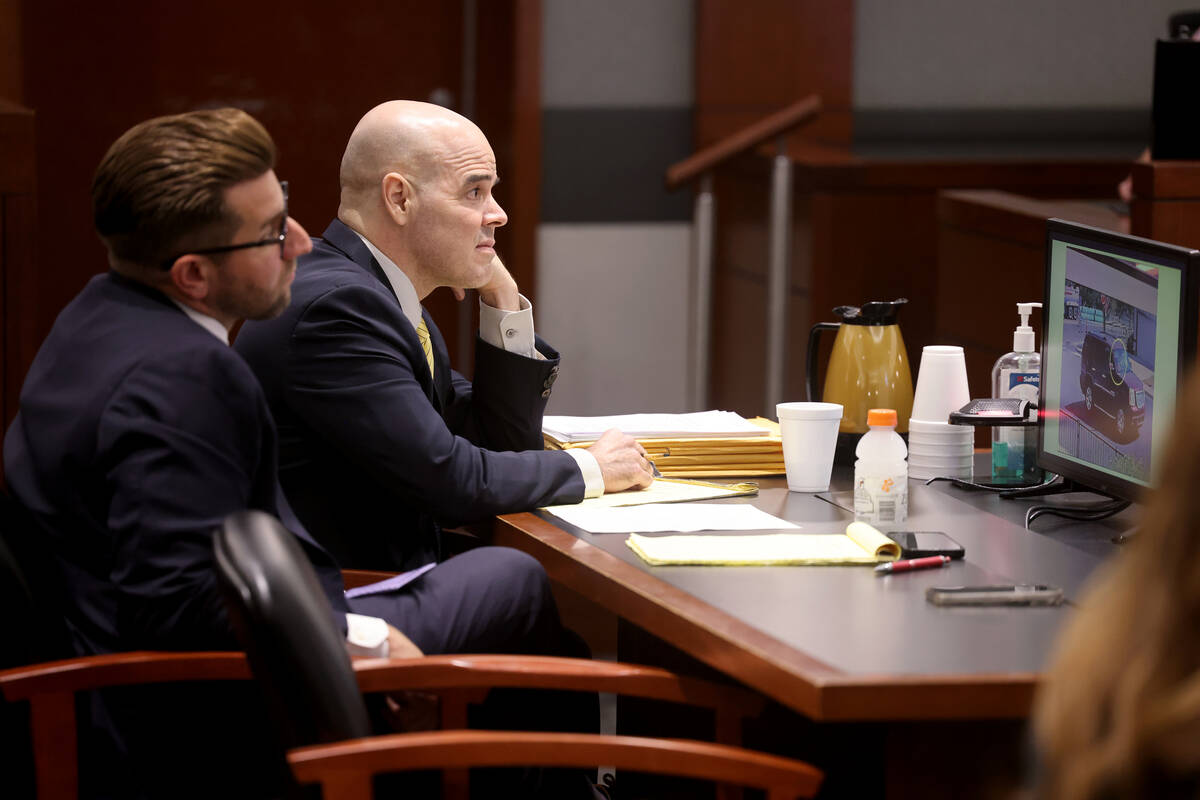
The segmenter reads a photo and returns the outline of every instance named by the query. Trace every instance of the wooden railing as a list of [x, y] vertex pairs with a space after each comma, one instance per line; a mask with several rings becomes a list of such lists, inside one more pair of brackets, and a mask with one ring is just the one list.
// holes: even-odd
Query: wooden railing
[[700, 186], [695, 199], [692, 256], [693, 280], [689, 365], [689, 404], [695, 411], [707, 408], [710, 367], [711, 309], [715, 208], [712, 180], [713, 170], [726, 161], [775, 138], [777, 142], [772, 174], [770, 198], [767, 334], [766, 405], [768, 414], [773, 416], [775, 404], [781, 400], [784, 368], [785, 319], [790, 251], [792, 168], [787, 152], [787, 133], [815, 119], [821, 109], [821, 98], [811, 94], [786, 108], [736, 132], [668, 168], [665, 177], [667, 189], [674, 190], [699, 178]]

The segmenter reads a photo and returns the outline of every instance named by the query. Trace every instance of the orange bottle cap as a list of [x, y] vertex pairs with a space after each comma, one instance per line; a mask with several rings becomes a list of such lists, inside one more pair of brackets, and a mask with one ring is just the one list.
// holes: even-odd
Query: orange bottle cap
[[894, 409], [869, 409], [867, 417], [867, 424], [870, 426], [896, 426], [898, 418], [897, 413]]

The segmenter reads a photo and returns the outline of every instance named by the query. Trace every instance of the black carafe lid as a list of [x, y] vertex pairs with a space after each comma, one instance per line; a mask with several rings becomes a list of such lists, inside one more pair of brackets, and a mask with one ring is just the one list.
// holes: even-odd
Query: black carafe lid
[[833, 313], [841, 318], [842, 324], [855, 325], [889, 325], [896, 324], [896, 319], [900, 306], [908, 302], [906, 298], [899, 298], [892, 301], [873, 301], [866, 303], [860, 307], [852, 306], [838, 306], [833, 309]]

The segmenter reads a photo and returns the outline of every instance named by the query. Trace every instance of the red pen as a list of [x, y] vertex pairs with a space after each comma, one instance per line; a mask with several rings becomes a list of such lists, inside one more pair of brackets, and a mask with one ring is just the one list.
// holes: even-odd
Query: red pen
[[943, 555], [934, 556], [905, 560], [900, 560], [879, 565], [875, 567], [875, 573], [883, 575], [898, 572], [931, 568], [939, 568], [950, 562], [950, 557]]

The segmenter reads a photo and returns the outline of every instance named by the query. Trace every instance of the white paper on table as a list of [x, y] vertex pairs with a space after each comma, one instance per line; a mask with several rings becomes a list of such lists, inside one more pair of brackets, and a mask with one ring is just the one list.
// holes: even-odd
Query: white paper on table
[[607, 416], [543, 416], [543, 432], [561, 442], [594, 441], [610, 428], [617, 428], [634, 438], [690, 438], [761, 437], [770, 434], [766, 429], [755, 425], [734, 412], [714, 410], [710, 411], [679, 414], [654, 413]]
[[652, 504], [606, 508], [582, 508], [578, 506], [560, 506], [550, 509], [556, 516], [590, 533], [670, 532], [690, 532], [706, 530], [762, 530], [799, 529], [799, 526], [766, 513], [748, 504], [713, 504], [673, 503], [669, 504]]
[[731, 495], [745, 495], [751, 484], [739, 484], [725, 485], [700, 481], [692, 481], [658, 478], [647, 488], [607, 493], [598, 497], [588, 498], [577, 503], [543, 507], [556, 515], [559, 508], [571, 508], [578, 507], [588, 509], [651, 504], [679, 503], [683, 502], [713, 499]]

